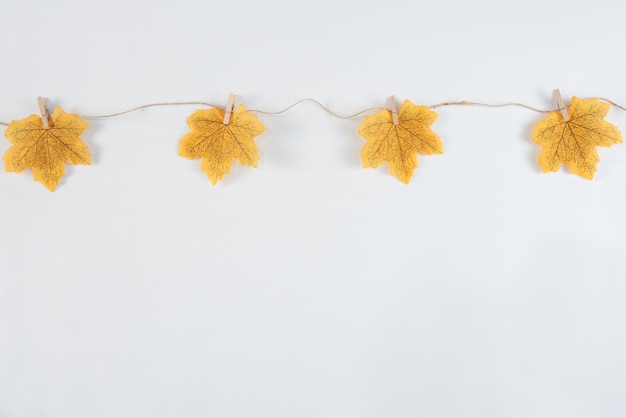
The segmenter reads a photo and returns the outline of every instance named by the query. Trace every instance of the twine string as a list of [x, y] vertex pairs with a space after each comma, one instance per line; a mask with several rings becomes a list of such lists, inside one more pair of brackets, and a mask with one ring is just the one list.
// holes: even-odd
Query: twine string
[[[336, 118], [343, 119], [352, 119], [367, 113], [387, 109], [382, 107], [370, 107], [348, 115], [342, 115], [335, 112], [316, 99], [310, 98], [303, 98], [278, 111], [266, 111], [258, 109], [251, 109], [247, 112], [268, 115], [280, 115], [303, 103], [307, 102], [315, 104], [328, 114]], [[511, 107], [519, 107], [539, 113], [548, 113], [554, 111], [558, 111], [558, 109], [551, 109], [545, 110], [521, 103], [515, 102], [510, 102], [494, 104], [462, 100], [458, 101], [443, 102], [426, 107], [432, 109], [451, 106], [473, 106], [494, 108]], [[147, 108], [154, 107], [179, 106], [184, 105], [196, 105], [219, 108], [221, 107], [208, 102], [194, 101], [189, 101], [185, 102], [166, 102], [152, 103], [139, 106], [123, 111], [109, 114], [97, 115], [78, 115], [84, 119], [103, 119], [117, 117]], [[619, 109], [626, 111], [625, 107], [609, 99], [597, 97], [596, 99], [606, 102]], [[0, 125], [9, 126], [9, 124], [1, 121]]]
[[372, 107], [362, 110], [350, 115], [341, 115], [331, 110], [326, 106], [317, 100], [312, 98], [304, 98], [295, 102], [283, 109], [278, 111], [271, 112], [255, 109], [248, 110], [250, 111], [248, 112], [269, 115], [278, 115], [286, 112], [300, 104], [306, 102], [310, 102], [315, 104], [327, 113], [332, 116], [341, 119], [351, 119], [366, 113], [374, 111], [379, 111], [384, 108], [378, 107]]
[[625, 107], [614, 102], [608, 99], [598, 97], [597, 99], [608, 103], [615, 107], [616, 107], [624, 111], [626, 111], [626, 107]]
[[99, 119], [110, 118], [123, 115], [143, 109], [153, 107], [169, 106], [190, 105], [204, 105], [210, 107], [219, 107], [210, 103], [202, 102], [168, 102], [154, 103], [142, 105], [128, 110], [115, 113], [111, 114], [99, 115], [80, 115], [81, 118], [88, 119]]
[[434, 109], [439, 107], [450, 106], [475, 106], [495, 108], [506, 107], [521, 107], [535, 112], [542, 113], [548, 113], [554, 110], [545, 110], [536, 108], [522, 103], [514, 102], [503, 103], [497, 104], [493, 104], [477, 102], [462, 100], [463, 101], [448, 102], [444, 102], [437, 104], [429, 106], [429, 108]]

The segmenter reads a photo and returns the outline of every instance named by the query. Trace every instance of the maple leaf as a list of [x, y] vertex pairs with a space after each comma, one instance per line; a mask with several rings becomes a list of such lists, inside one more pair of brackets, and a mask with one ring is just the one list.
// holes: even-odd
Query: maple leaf
[[262, 133], [265, 129], [256, 115], [249, 114], [243, 105], [239, 105], [233, 112], [228, 124], [224, 125], [224, 110], [217, 108], [196, 111], [187, 119], [191, 132], [187, 134], [179, 141], [179, 155], [191, 159], [202, 158], [201, 170], [205, 172], [214, 186], [224, 175], [230, 172], [233, 159], [237, 160], [240, 164], [256, 167], [259, 157], [257, 148], [253, 138]]
[[430, 125], [435, 121], [438, 115], [426, 106], [417, 106], [406, 99], [398, 111], [398, 124], [394, 125], [391, 111], [384, 109], [372, 116], [366, 116], [358, 131], [367, 141], [361, 151], [361, 155], [364, 167], [377, 168], [382, 162], [388, 162], [391, 173], [398, 177], [404, 183], [408, 184], [418, 164], [417, 153], [428, 155], [443, 153], [443, 145], [439, 136], [430, 129]]
[[595, 146], [609, 146], [622, 142], [621, 134], [617, 127], [605, 121], [604, 118], [608, 112], [610, 105], [597, 99], [580, 99], [574, 96], [568, 110], [569, 121], [565, 121], [562, 114], [557, 111], [550, 112], [547, 117], [536, 124], [532, 136], [533, 141], [543, 146], [539, 156], [539, 163], [544, 173], [549, 171], [556, 172], [565, 163], [571, 172], [591, 180], [596, 170], [596, 165], [600, 160]]
[[19, 173], [28, 168], [32, 168], [33, 178], [47, 187], [50, 191], [54, 191], [65, 171], [64, 167], [65, 161], [74, 165], [81, 164], [90, 165], [90, 153], [87, 145], [82, 142], [79, 137], [89, 125], [75, 114], [67, 114], [57, 106], [50, 117], [49, 127], [45, 129], [40, 116], [33, 115], [21, 120], [14, 121], [5, 129], [5, 136], [12, 144], [3, 156], [6, 171]]

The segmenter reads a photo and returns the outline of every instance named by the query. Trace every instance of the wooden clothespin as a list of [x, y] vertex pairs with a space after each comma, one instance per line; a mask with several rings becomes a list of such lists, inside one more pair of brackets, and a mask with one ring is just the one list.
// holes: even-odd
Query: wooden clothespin
[[392, 95], [389, 99], [392, 116], [394, 125], [398, 125], [398, 116], [397, 105], [395, 95]]
[[236, 103], [237, 99], [237, 95], [233, 94], [234, 93], [229, 93], [229, 95], [226, 107], [225, 106], [225, 111], [223, 123], [224, 125], [228, 125], [230, 121], [231, 115], [235, 108]]
[[37, 99], [41, 115], [42, 122], [45, 129], [49, 129], [49, 113], [46, 99], [42, 97], [37, 97]]
[[564, 121], [569, 121], [569, 116], [567, 112], [567, 109], [564, 104], [559, 90], [558, 88], [553, 91], [553, 92], [557, 105], [558, 110], [560, 111], [563, 117]]

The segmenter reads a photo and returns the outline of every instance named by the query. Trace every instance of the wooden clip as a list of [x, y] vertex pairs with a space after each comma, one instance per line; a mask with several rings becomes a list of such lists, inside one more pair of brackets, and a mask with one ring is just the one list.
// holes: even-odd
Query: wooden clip
[[41, 118], [43, 125], [44, 128], [47, 129], [49, 128], [49, 113], [46, 99], [42, 97], [37, 97], [37, 99], [41, 115]]
[[226, 107], [225, 106], [225, 111], [223, 123], [224, 125], [228, 125], [230, 121], [231, 115], [235, 108], [236, 103], [237, 99], [237, 95], [233, 94], [234, 93], [229, 93], [229, 95]]
[[392, 116], [394, 125], [398, 125], [398, 116], [397, 105], [395, 95], [392, 95], [389, 99]]
[[557, 105], [558, 109], [561, 113], [563, 117], [564, 121], [569, 121], [569, 116], [567, 112], [567, 109], [564, 104], [559, 90], [558, 88], [553, 91], [553, 92]]

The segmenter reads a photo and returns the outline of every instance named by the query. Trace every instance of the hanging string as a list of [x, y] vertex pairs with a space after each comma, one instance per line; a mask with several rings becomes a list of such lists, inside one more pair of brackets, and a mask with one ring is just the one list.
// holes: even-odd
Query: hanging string
[[[303, 103], [308, 102], [315, 104], [331, 116], [341, 119], [352, 119], [366, 113], [383, 110], [383, 107], [370, 107], [348, 115], [342, 115], [335, 112], [330, 109], [318, 100], [311, 98], [303, 98], [278, 111], [268, 111], [257, 109], [249, 109], [247, 112], [268, 115], [277, 115], [282, 114]], [[540, 113], [548, 113], [554, 110], [541, 110], [525, 104], [514, 102], [494, 104], [467, 101], [463, 100], [464, 101], [444, 102], [429, 106], [431, 109], [448, 106], [463, 106], [500, 107], [520, 107]], [[204, 105], [210, 107], [222, 108], [206, 102], [164, 102], [162, 103], [154, 103], [140, 106], [121, 112], [104, 115], [85, 115], [80, 117], [86, 119], [101, 119], [124, 115], [139, 110], [150, 107], [184, 105]]]
[[[277, 115], [282, 114], [303, 103], [308, 102], [315, 104], [331, 116], [341, 119], [352, 119], [367, 113], [387, 109], [382, 107], [370, 107], [349, 115], [342, 115], [333, 111], [317, 100], [312, 98], [303, 98], [278, 111], [266, 111], [258, 109], [251, 109], [247, 112], [268, 115]], [[84, 119], [105, 119], [120, 116], [151, 107], [162, 107], [188, 105], [204, 106], [217, 108], [221, 107], [211, 103], [198, 101], [188, 101], [186, 102], [163, 102], [146, 104], [116, 113], [100, 115], [78, 115]], [[514, 102], [510, 102], [494, 104], [462, 100], [458, 101], [444, 102], [428, 106], [431, 109], [450, 106], [472, 106], [496, 108], [507, 107], [519, 107], [539, 113], [547, 113], [560, 110], [558, 109], [539, 109], [522, 103]], [[626, 111], [626, 107], [616, 103], [609, 99], [597, 97], [596, 99], [606, 102], [619, 109]], [[9, 124], [1, 121], [0, 125], [9, 126]]]
[[143, 109], [153, 107], [168, 106], [191, 105], [202, 105], [210, 107], [219, 107], [210, 103], [202, 102], [195, 102], [167, 102], [155, 103], [143, 105], [124, 111], [116, 113], [103, 115], [80, 115], [81, 118], [86, 119], [102, 119], [114, 117], [123, 115]]
[[378, 107], [373, 107], [362, 110], [350, 115], [341, 115], [331, 110], [323, 104], [317, 100], [310, 98], [304, 98], [297, 101], [283, 109], [278, 111], [271, 112], [254, 109], [249, 110], [249, 112], [262, 114], [269, 115], [276, 115], [284, 113], [288, 111], [294, 107], [302, 103], [306, 102], [310, 102], [315, 104], [324, 110], [325, 112], [334, 117], [342, 119], [351, 119], [353, 118], [369, 112], [382, 110], [384, 108]]
[[476, 102], [467, 101], [463, 100], [464, 101], [449, 102], [445, 102], [429, 106], [432, 109], [440, 107], [449, 106], [477, 106], [494, 108], [505, 107], [521, 107], [535, 112], [542, 113], [548, 113], [554, 110], [544, 110], [533, 107], [522, 103], [512, 102], [497, 104], [492, 104]]
[[604, 98], [597, 98], [597, 99], [608, 103], [624, 111], [626, 111], [626, 107], [625, 107], [614, 102], [608, 99]]

